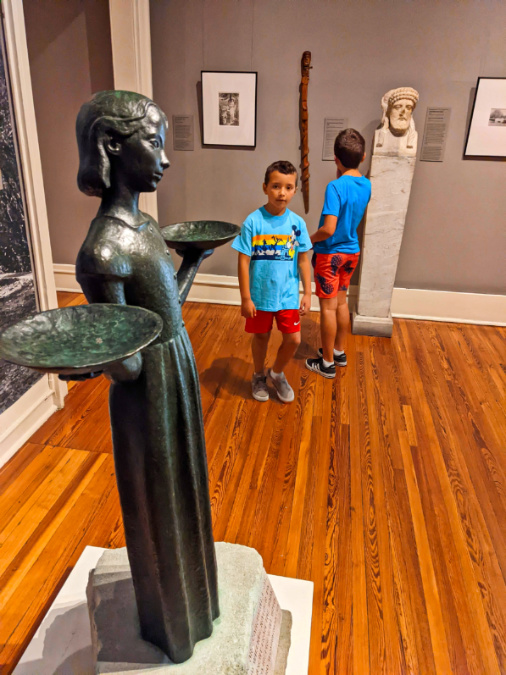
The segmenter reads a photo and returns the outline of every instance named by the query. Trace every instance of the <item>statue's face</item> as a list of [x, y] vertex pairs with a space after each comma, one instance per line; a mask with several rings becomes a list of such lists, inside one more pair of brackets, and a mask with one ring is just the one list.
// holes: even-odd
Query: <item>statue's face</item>
[[389, 125], [392, 132], [397, 135], [403, 135], [408, 129], [412, 115], [414, 105], [412, 101], [408, 99], [400, 99], [393, 104], [389, 109]]
[[165, 135], [165, 125], [159, 112], [155, 107], [151, 105], [141, 128], [133, 134], [122, 141], [119, 154], [120, 164], [117, 171], [122, 175], [125, 182], [132, 188], [141, 192], [150, 192], [155, 190], [163, 175], [164, 170], [170, 165], [164, 151]]

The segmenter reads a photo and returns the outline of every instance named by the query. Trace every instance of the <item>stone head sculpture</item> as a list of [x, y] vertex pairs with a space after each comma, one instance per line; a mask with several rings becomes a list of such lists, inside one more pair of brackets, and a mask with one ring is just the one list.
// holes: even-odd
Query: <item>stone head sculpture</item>
[[[417, 91], [410, 87], [401, 87], [388, 91], [383, 97], [381, 103], [383, 113], [380, 128], [376, 134], [375, 148], [381, 148], [385, 146], [392, 148], [398, 147], [402, 154], [414, 154], [416, 150], [417, 135], [412, 114], [420, 97]], [[397, 143], [389, 135], [402, 140]]]

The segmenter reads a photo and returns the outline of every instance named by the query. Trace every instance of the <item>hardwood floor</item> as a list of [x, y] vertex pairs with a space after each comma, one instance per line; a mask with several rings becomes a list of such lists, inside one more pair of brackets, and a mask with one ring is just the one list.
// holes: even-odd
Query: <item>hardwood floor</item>
[[[303, 320], [302, 346], [286, 373], [297, 394], [293, 404], [257, 403], [250, 396], [251, 359], [238, 308], [188, 303], [184, 310], [200, 373], [207, 444], [215, 539], [255, 546], [270, 573], [313, 580], [314, 586], [310, 674], [473, 673], [477, 675], [506, 674], [506, 507], [505, 330], [493, 327], [396, 320], [392, 340], [353, 336], [348, 339], [348, 368], [339, 369], [335, 381], [326, 380], [304, 369], [304, 359], [318, 347], [318, 313]], [[0, 472], [0, 537], [1, 673], [10, 673], [42, 617], [86, 545], [113, 547], [125, 545], [114, 476], [107, 404], [108, 383], [103, 377], [71, 386], [65, 408], [52, 416]], [[82, 296], [59, 294], [62, 306], [82, 302]], [[269, 349], [271, 361], [278, 335]]]

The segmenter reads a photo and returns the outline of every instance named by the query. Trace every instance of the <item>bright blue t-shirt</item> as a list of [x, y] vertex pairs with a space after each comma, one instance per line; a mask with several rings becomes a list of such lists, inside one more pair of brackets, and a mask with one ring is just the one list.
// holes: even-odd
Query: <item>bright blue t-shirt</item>
[[363, 216], [371, 195], [371, 184], [369, 179], [363, 176], [359, 177], [345, 175], [329, 183], [326, 188], [324, 204], [319, 223], [318, 229], [322, 228], [326, 214], [337, 216], [337, 226], [334, 234], [330, 237], [314, 244], [314, 252], [327, 254], [339, 252], [346, 253], [358, 253], [360, 249], [357, 234], [357, 228]]
[[288, 209], [282, 216], [273, 216], [262, 206], [249, 215], [244, 222], [240, 234], [233, 242], [232, 248], [250, 257], [250, 291], [253, 302], [258, 310], [275, 312], [282, 310], [299, 308], [299, 277], [297, 261], [298, 253], [310, 250], [312, 246], [304, 220]]

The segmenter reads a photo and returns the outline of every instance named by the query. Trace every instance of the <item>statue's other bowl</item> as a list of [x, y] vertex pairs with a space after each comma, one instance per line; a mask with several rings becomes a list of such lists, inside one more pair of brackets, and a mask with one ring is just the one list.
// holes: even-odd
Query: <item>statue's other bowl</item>
[[160, 230], [168, 246], [181, 251], [185, 251], [189, 249], [209, 250], [225, 244], [235, 238], [240, 232], [240, 227], [231, 223], [219, 221], [187, 221], [166, 226]]
[[43, 372], [64, 375], [84, 374], [103, 371], [113, 364], [133, 355], [151, 343], [161, 332], [163, 325], [162, 319], [155, 313], [139, 307], [113, 304], [92, 304], [51, 310], [40, 313], [13, 325], [0, 334], [0, 357], [10, 362]]

